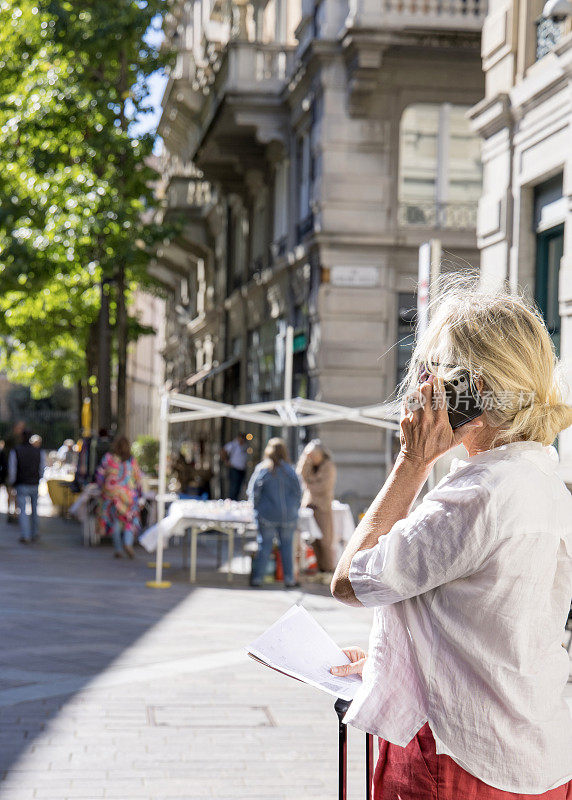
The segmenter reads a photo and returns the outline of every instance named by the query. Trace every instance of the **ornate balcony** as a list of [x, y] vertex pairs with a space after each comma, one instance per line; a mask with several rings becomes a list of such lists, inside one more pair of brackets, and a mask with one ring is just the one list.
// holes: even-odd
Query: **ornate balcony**
[[151, 271], [160, 280], [168, 286], [171, 282], [176, 288], [178, 280], [187, 276], [189, 271], [189, 255], [193, 259], [199, 258], [209, 259], [213, 248], [213, 236], [211, 228], [216, 216], [216, 192], [192, 162], [184, 162], [178, 157], [166, 152], [156, 160], [156, 168], [161, 177], [156, 186], [156, 195], [162, 202], [162, 208], [159, 213], [163, 219], [169, 219], [182, 224], [180, 231], [174, 239], [159, 246], [156, 252], [156, 260]]
[[172, 176], [169, 180], [165, 194], [168, 209], [194, 209], [202, 211], [209, 205], [212, 199], [212, 193], [210, 184], [204, 180], [180, 176]]
[[285, 145], [287, 112], [281, 95], [293, 65], [294, 48], [283, 45], [237, 40], [231, 40], [221, 52], [215, 52], [210, 63], [197, 72], [198, 89], [203, 97], [200, 120], [192, 150], [195, 162], [209, 179], [220, 181], [231, 191], [236, 184], [242, 184], [244, 173], [250, 169], [260, 169], [266, 146], [274, 142]]
[[350, 14], [347, 19], [342, 40], [348, 66], [350, 98], [358, 101], [376, 88], [386, 53], [406, 48], [429, 48], [437, 52], [455, 54], [461, 59], [480, 59], [480, 34], [487, 11], [487, 0], [355, 0]]
[[231, 40], [221, 54], [217, 54], [209, 66], [199, 74], [199, 84], [212, 86], [211, 102], [215, 103], [225, 94], [236, 92], [243, 94], [275, 94], [281, 91], [293, 62], [293, 48], [273, 43], [264, 43], [236, 40]]
[[213, 193], [210, 183], [204, 180], [202, 174], [192, 162], [184, 163], [177, 157], [164, 154], [158, 161], [157, 168], [161, 175], [161, 180], [157, 190], [157, 196], [164, 201], [166, 211], [191, 211], [202, 213], [209, 208], [213, 201]]
[[487, 12], [487, 0], [357, 0], [351, 22], [354, 27], [371, 27], [398, 30], [410, 29], [423, 30], [480, 31]]
[[469, 203], [438, 203], [431, 201], [420, 200], [401, 202], [398, 207], [398, 227], [421, 227], [431, 229], [465, 231], [474, 231], [476, 227], [477, 215], [477, 202]]

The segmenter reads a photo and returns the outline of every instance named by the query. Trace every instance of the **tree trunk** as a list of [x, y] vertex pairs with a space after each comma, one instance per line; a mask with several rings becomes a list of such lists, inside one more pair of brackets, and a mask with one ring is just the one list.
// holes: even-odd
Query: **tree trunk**
[[[117, 306], [116, 329], [118, 361], [117, 384], [117, 416], [118, 430], [126, 434], [127, 416], [127, 356], [128, 332], [125, 288], [125, 265], [120, 263], [117, 274]], [[125, 51], [122, 51], [120, 56], [121, 68], [119, 82], [119, 89], [120, 95], [123, 99], [120, 108], [119, 118], [121, 129], [127, 132], [128, 124], [125, 103], [125, 94], [128, 88], [128, 82], [127, 59]], [[120, 158], [121, 171], [124, 172], [123, 158], [121, 153]]]
[[98, 407], [99, 427], [110, 431], [112, 421], [111, 400], [111, 336], [109, 314], [110, 307], [109, 294], [109, 282], [102, 279], [101, 286], [101, 303], [99, 319], [98, 378]]
[[124, 267], [120, 265], [117, 276], [117, 316], [116, 329], [118, 362], [117, 385], [117, 416], [118, 430], [126, 434], [127, 418], [127, 356], [128, 334], [128, 321], [125, 296], [125, 272]]
[[84, 395], [82, 383], [82, 379], [78, 379], [76, 383], [76, 393], [77, 411], [78, 429], [80, 432], [80, 437], [83, 437], [82, 414], [83, 403]]
[[87, 378], [85, 389], [85, 396], [90, 398], [92, 405], [92, 430], [95, 434], [99, 428], [99, 408], [98, 397], [93, 391], [93, 386], [91, 380], [93, 375], [97, 380], [98, 366], [98, 342], [99, 324], [97, 322], [90, 324], [86, 350]]

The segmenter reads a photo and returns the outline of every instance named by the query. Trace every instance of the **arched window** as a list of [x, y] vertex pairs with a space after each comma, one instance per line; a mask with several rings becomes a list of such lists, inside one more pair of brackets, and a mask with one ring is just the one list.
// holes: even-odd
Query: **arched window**
[[399, 224], [444, 228], [475, 229], [477, 202], [481, 194], [482, 172], [480, 153], [480, 139], [471, 129], [465, 115], [470, 106], [454, 105], [449, 103], [437, 104], [420, 103], [409, 106], [402, 115], [400, 131], [399, 176]]

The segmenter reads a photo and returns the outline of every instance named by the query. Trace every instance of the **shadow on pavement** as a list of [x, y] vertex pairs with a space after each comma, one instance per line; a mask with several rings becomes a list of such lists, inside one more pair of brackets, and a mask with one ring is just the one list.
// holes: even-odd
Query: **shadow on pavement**
[[[150, 589], [144, 584], [154, 576], [147, 564], [151, 557], [138, 546], [135, 560], [115, 559], [108, 543], [91, 549], [83, 547], [80, 525], [74, 521], [53, 517], [42, 517], [40, 527], [41, 538], [37, 544], [25, 546], [18, 542], [18, 526], [6, 523], [6, 515], [0, 512], [0, 639], [3, 644], [0, 657], [0, 778], [13, 769], [24, 752], [33, 749], [34, 740], [48, 731], [53, 721], [71, 698], [105, 673], [118, 674], [117, 669], [146, 670], [150, 665], [136, 662], [128, 650], [197, 588], [207, 586], [252, 592], [261, 596], [283, 591], [281, 584], [267, 585], [258, 590], [249, 589], [247, 575], [235, 575], [232, 582], [227, 582], [226, 573], [216, 570], [216, 541], [211, 539], [199, 539], [197, 583], [192, 587], [188, 582], [188, 571], [182, 567], [182, 547], [170, 548], [165, 555], [172, 565], [163, 576], [173, 582], [169, 590]], [[294, 604], [302, 594], [329, 596], [328, 586], [309, 584], [288, 593]], [[184, 643], [165, 642], [165, 659], [185, 657]]]
[[189, 584], [174, 584], [170, 590], [151, 590], [144, 585], [152, 576], [147, 564], [148, 556], [138, 547], [135, 561], [114, 559], [109, 545], [92, 548], [83, 548], [79, 523], [56, 517], [43, 517], [40, 521], [40, 542], [25, 546], [18, 542], [18, 525], [6, 524], [6, 515], [0, 513], [0, 639], [3, 644], [0, 655], [0, 774], [7, 772], [24, 750], [28, 748], [70, 698], [111, 665], [127, 649], [193, 591]]

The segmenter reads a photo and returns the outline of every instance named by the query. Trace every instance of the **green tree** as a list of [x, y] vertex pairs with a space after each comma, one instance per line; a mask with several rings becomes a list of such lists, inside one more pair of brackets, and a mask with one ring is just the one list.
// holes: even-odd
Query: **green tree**
[[[172, 232], [152, 222], [154, 173], [148, 164], [155, 140], [151, 134], [134, 134], [132, 122], [148, 112], [149, 77], [165, 64], [165, 56], [145, 41], [145, 34], [154, 20], [159, 22], [166, 9], [166, 0], [85, 0], [81, 4], [57, 0], [0, 0], [0, 133], [0, 271], [2, 290], [0, 305], [0, 332], [5, 339], [4, 361], [37, 391], [60, 380], [89, 382], [96, 369], [97, 327], [100, 314], [100, 282], [110, 281], [110, 307], [116, 335], [119, 426], [125, 423], [125, 387], [127, 340], [141, 331], [128, 319], [127, 306], [133, 288], [151, 285], [146, 269], [154, 244]], [[108, 365], [99, 363], [99, 381]]]

